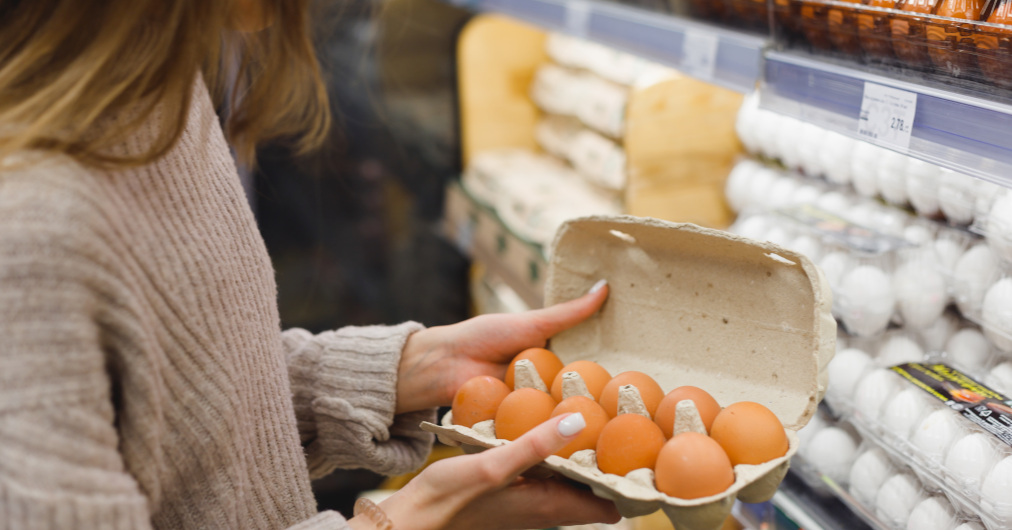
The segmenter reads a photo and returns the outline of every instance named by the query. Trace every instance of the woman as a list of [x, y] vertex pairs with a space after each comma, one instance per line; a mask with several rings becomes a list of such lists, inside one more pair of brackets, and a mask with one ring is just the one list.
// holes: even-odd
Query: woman
[[[0, 528], [383, 528], [511, 528], [618, 519], [612, 504], [557, 482], [516, 479], [520, 473], [566, 443], [583, 425], [579, 415], [552, 419], [508, 447], [438, 462], [377, 508], [368, 506], [347, 522], [338, 513], [317, 513], [308, 480], [339, 467], [364, 467], [392, 475], [421, 465], [433, 438], [419, 429], [465, 380], [477, 374], [502, 375], [510, 356], [590, 317], [608, 296], [605, 287], [567, 303], [521, 315], [484, 316], [451, 326], [427, 329], [411, 322], [389, 327], [346, 328], [320, 334], [280, 329], [273, 271], [238, 181], [228, 143], [247, 162], [259, 141], [284, 135], [306, 150], [318, 145], [328, 126], [325, 94], [306, 33], [308, 0], [0, 0], [0, 341]], [[232, 65], [233, 92], [224, 98], [222, 64]], [[223, 132], [213, 104], [227, 100], [229, 117]]]

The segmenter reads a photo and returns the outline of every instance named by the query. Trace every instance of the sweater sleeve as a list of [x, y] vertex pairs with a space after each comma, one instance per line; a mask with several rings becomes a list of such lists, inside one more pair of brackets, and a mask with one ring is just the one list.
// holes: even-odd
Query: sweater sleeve
[[395, 415], [397, 370], [402, 350], [409, 336], [423, 327], [419, 323], [408, 322], [393, 326], [348, 327], [315, 335], [301, 329], [290, 329], [283, 333], [297, 419], [302, 442], [306, 447], [311, 477], [323, 476], [337, 468], [365, 468], [381, 474], [394, 475], [415, 469], [425, 462], [434, 440], [433, 435], [420, 430], [420, 421], [435, 421], [436, 409]]
[[0, 182], [0, 226], [0, 527], [10, 529], [87, 528], [142, 529], [151, 527], [147, 497], [127, 469], [118, 448], [119, 442], [111, 393], [111, 383], [101, 341], [99, 299], [95, 285], [107, 268], [88, 253], [89, 240], [79, 224], [59, 216], [64, 209], [39, 209], [28, 196], [1, 189], [14, 186]]

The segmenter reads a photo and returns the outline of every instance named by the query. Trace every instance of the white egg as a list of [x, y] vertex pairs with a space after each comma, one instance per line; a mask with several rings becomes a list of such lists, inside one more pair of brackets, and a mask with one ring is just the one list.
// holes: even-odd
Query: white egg
[[938, 196], [940, 209], [949, 221], [955, 224], [966, 225], [973, 221], [976, 198], [975, 189], [977, 179], [972, 177], [946, 168], [941, 168]]
[[996, 464], [984, 480], [981, 490], [981, 506], [987, 516], [995, 520], [1006, 528], [1012, 525], [1012, 456], [1007, 456]]
[[912, 511], [906, 525], [906, 530], [951, 530], [957, 523], [956, 514], [951, 504], [944, 497], [936, 496], [925, 499], [917, 504]]
[[876, 495], [875, 510], [878, 517], [889, 526], [903, 528], [913, 508], [925, 498], [920, 482], [913, 476], [907, 473], [900, 473], [889, 478], [881, 487]]
[[954, 270], [953, 281], [954, 298], [959, 309], [965, 317], [979, 314], [980, 308], [987, 290], [998, 278], [1000, 271], [996, 257], [985, 242], [972, 247], [963, 254], [957, 262]]
[[759, 105], [759, 100], [758, 93], [754, 92], [745, 96], [736, 118], [735, 127], [735, 131], [747, 151], [751, 153], [757, 153], [759, 150], [759, 143], [757, 133], [757, 124]]
[[808, 235], [801, 235], [789, 243], [788, 248], [807, 257], [813, 262], [817, 262], [822, 257], [822, 245], [815, 237]]
[[799, 439], [799, 443], [800, 451], [806, 451], [808, 446], [816, 433], [827, 427], [827, 422], [820, 414], [814, 414], [806, 425], [799, 430], [797, 434]]
[[827, 254], [819, 261], [819, 265], [831, 288], [835, 291], [839, 288], [841, 282], [845, 274], [849, 272], [854, 266], [854, 260], [846, 252], [836, 251]]
[[766, 232], [765, 240], [779, 246], [784, 246], [791, 241], [793, 236], [787, 228], [780, 226], [773, 226]]
[[886, 404], [881, 419], [881, 423], [884, 429], [901, 440], [909, 440], [914, 428], [922, 422], [937, 406], [938, 402], [920, 388], [910, 387], [901, 391]]
[[741, 218], [732, 226], [731, 231], [743, 237], [755, 240], [764, 240], [767, 232], [771, 226], [771, 222], [766, 216], [758, 215], [751, 215], [743, 219]]
[[728, 176], [725, 186], [725, 195], [729, 205], [735, 212], [740, 212], [750, 204], [751, 180], [753, 176], [762, 166], [754, 160], [748, 159], [744, 159], [737, 163]]
[[927, 351], [945, 351], [945, 345], [951, 337], [959, 329], [960, 323], [960, 318], [952, 313], [943, 313], [935, 322], [915, 332]]
[[967, 432], [962, 422], [966, 421], [956, 412], [946, 407], [936, 410], [928, 415], [913, 431], [911, 435], [911, 441], [919, 452], [916, 456], [927, 462], [942, 463], [950, 446]]
[[803, 130], [801, 121], [795, 118], [784, 116], [777, 131], [777, 136], [776, 140], [778, 156], [785, 167], [792, 169], [796, 169], [800, 167], [800, 160], [801, 156], [799, 152], [798, 145]]
[[893, 235], [899, 237], [903, 237], [905, 229], [913, 218], [913, 217], [898, 208], [885, 206], [887, 207], [880, 207], [875, 215], [873, 227], [885, 234]]
[[987, 291], [982, 302], [981, 313], [982, 328], [985, 336], [1001, 350], [1005, 352], [1012, 352], [1012, 278], [1004, 278], [992, 285]]
[[765, 208], [768, 203], [768, 199], [769, 191], [773, 184], [780, 176], [779, 172], [768, 167], [762, 166], [752, 174], [751, 180], [749, 184], [748, 195], [746, 202], [747, 206], [753, 206], [761, 208]]
[[831, 191], [821, 195], [815, 202], [815, 206], [827, 212], [839, 215], [845, 214], [852, 204], [850, 200], [842, 193], [835, 191]]
[[851, 467], [856, 451], [858, 443], [850, 433], [838, 427], [829, 426], [823, 429], [814, 435], [807, 447], [805, 458], [821, 473], [839, 483], [846, 478]]
[[976, 180], [974, 188], [975, 196], [974, 206], [975, 210], [974, 216], [980, 220], [986, 220], [987, 217], [993, 203], [1000, 195], [1007, 193], [1007, 188], [989, 181], [981, 180]]
[[791, 198], [791, 205], [803, 205], [814, 204], [823, 193], [819, 188], [812, 184], [804, 183], [797, 188]]
[[877, 173], [878, 189], [883, 198], [888, 202], [895, 205], [904, 205], [907, 201], [907, 194], [905, 172], [908, 156], [886, 149], [880, 158]]
[[896, 335], [887, 339], [878, 350], [878, 354], [876, 360], [877, 365], [885, 367], [908, 363], [922, 362], [925, 356], [922, 348], [914, 341], [908, 337], [900, 335]]
[[829, 381], [827, 393], [834, 397], [848, 401], [852, 399], [856, 385], [871, 364], [871, 357], [861, 349], [851, 348], [837, 352], [827, 366]]
[[912, 224], [903, 229], [903, 238], [917, 246], [925, 245], [934, 239], [934, 235], [929, 228], [920, 224]]
[[908, 157], [905, 171], [906, 185], [910, 203], [918, 214], [924, 216], [936, 216], [939, 212], [939, 185], [941, 170], [940, 166], [911, 157]]
[[899, 267], [893, 274], [893, 285], [895, 292], [898, 310], [905, 326], [917, 329], [925, 327], [933, 323], [941, 316], [949, 302], [949, 298], [945, 279], [933, 263], [928, 263], [921, 261], [911, 261]]
[[985, 337], [979, 330], [972, 328], [965, 328], [955, 333], [946, 343], [945, 350], [957, 368], [963, 369], [971, 373], [977, 373], [981, 372], [989, 359], [990, 353], [990, 344]]
[[1012, 396], [1012, 362], [1006, 361], [992, 368], [984, 381], [986, 385], [1006, 396]]
[[799, 161], [802, 171], [807, 175], [811, 177], [819, 177], [823, 175], [824, 171], [821, 161], [821, 149], [825, 142], [826, 130], [818, 125], [807, 122], [803, 124], [798, 147]]
[[783, 116], [774, 112], [760, 108], [757, 112], [756, 128], [758, 148], [760, 153], [770, 158], [779, 158], [778, 145], [776, 140]]
[[963, 252], [963, 248], [961, 244], [951, 239], [937, 238], [934, 243], [934, 252], [940, 266], [942, 272], [947, 275], [951, 275], [953, 273], [955, 266]]
[[883, 149], [873, 144], [862, 141], [856, 141], [854, 147], [851, 159], [851, 182], [857, 193], [865, 197], [872, 198], [878, 194], [877, 173], [877, 168]]
[[984, 530], [982, 526], [977, 523], [972, 521], [968, 521], [958, 525], [952, 530]]
[[849, 184], [851, 180], [851, 155], [857, 142], [849, 137], [833, 131], [828, 131], [823, 140], [823, 145], [820, 152], [820, 163], [828, 181], [836, 184], [843, 185]]
[[859, 418], [867, 424], [871, 425], [878, 421], [886, 404], [900, 391], [902, 382], [899, 376], [891, 370], [879, 368], [866, 375], [857, 385], [854, 395], [855, 412]]
[[993, 251], [1001, 262], [1012, 263], [1012, 192], [1004, 189], [997, 197], [991, 206], [987, 220], [987, 239]]
[[849, 474], [849, 491], [860, 504], [867, 507], [873, 507], [879, 489], [888, 478], [896, 473], [896, 469], [883, 449], [875, 446], [861, 453], [855, 460]]
[[852, 270], [843, 277], [840, 284], [839, 295], [841, 317], [847, 329], [859, 336], [871, 336], [884, 330], [888, 325], [894, 311], [896, 299], [889, 276], [876, 266], [864, 265]]
[[988, 433], [975, 432], [964, 436], [955, 442], [948, 451], [943, 464], [947, 470], [955, 479], [958, 485], [966, 491], [975, 494], [979, 491], [986, 475], [998, 462], [1001, 456], [994, 444], [994, 437]]
[[766, 197], [766, 208], [772, 210], [778, 209], [790, 205], [795, 191], [799, 187], [799, 183], [795, 179], [785, 176], [780, 176], [772, 184]]

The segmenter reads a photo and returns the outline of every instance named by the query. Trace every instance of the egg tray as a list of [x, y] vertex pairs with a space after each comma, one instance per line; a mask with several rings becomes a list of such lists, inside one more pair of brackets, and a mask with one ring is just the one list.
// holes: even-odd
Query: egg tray
[[[879, 419], [869, 418], [857, 408], [851, 400], [835, 396], [832, 405], [845, 421], [854, 426], [863, 439], [883, 449], [893, 461], [909, 468], [920, 481], [927, 492], [943, 494], [956, 509], [966, 514], [979, 516], [989, 530], [1012, 530], [1012, 521], [1001, 521], [984, 506], [979, 491], [980, 484], [967, 483], [947, 468], [938, 460], [925, 453], [910, 440], [890, 431]], [[963, 436], [975, 433], [991, 434], [968, 422], [963, 429]], [[949, 409], [941, 402], [933, 402], [929, 413]], [[1012, 502], [1008, 506], [997, 506], [1001, 513], [1012, 513]], [[1005, 446], [1000, 446], [1006, 455], [1012, 454]]]
[[[736, 482], [721, 495], [689, 500], [669, 498], [647, 483], [607, 474], [570, 460], [550, 456], [543, 465], [554, 472], [590, 486], [600, 496], [614, 500], [623, 515], [634, 516], [662, 509], [679, 529], [708, 530], [718, 528], [730, 512], [736, 498], [753, 503], [771, 498], [787, 470], [790, 457], [798, 451], [797, 431], [807, 423], [825, 392], [827, 378], [825, 369], [834, 352], [837, 326], [830, 312], [833, 297], [820, 272], [807, 258], [781, 247], [698, 226], [627, 216], [596, 216], [567, 221], [554, 237], [545, 288], [545, 305], [576, 299], [602, 278], [609, 280], [609, 297], [599, 312], [580, 324], [552, 338], [549, 348], [565, 363], [581, 360], [595, 361], [613, 374], [633, 370], [651, 375], [666, 392], [686, 384], [706, 389], [721, 405], [753, 400], [771, 409], [788, 431], [789, 449], [785, 456], [757, 466], [736, 466]], [[444, 416], [443, 425], [423, 424], [423, 428], [440, 436], [442, 440], [476, 448], [496, 447], [506, 442], [451, 423]]]
[[898, 66], [932, 75], [969, 80], [1003, 88], [1012, 87], [1012, 28], [1005, 25], [867, 5], [835, 0], [790, 0], [776, 3], [774, 14], [778, 31], [784, 39], [793, 42], [801, 42], [820, 52], [841, 55], [864, 62]]
[[[614, 501], [621, 515], [628, 518], [646, 515], [662, 509], [679, 528], [691, 530], [706, 530], [718, 528], [730, 513], [736, 498], [747, 503], [763, 502], [771, 498], [786, 474], [790, 464], [790, 459], [798, 450], [798, 439], [796, 433], [788, 430], [789, 449], [786, 455], [758, 465], [739, 465], [734, 467], [735, 481], [726, 491], [716, 495], [689, 500], [670, 497], [660, 492], [640, 474], [638, 479], [604, 473], [595, 466], [572, 459], [550, 456], [539, 467], [589, 486], [597, 496]], [[443, 416], [440, 427], [431, 423], [422, 423], [422, 429], [436, 433], [442, 443], [453, 446], [462, 446], [470, 453], [507, 444], [507, 440], [490, 438], [470, 428], [452, 424], [452, 411]]]

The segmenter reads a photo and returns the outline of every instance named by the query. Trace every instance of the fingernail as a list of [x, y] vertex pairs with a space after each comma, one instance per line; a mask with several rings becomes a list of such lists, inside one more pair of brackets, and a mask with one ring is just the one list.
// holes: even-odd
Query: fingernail
[[607, 280], [603, 279], [598, 281], [589, 289], [588, 294], [593, 293], [600, 291], [603, 287], [607, 285]]
[[582, 413], [575, 413], [566, 417], [559, 423], [557, 428], [559, 433], [564, 437], [570, 437], [574, 436], [580, 432], [586, 427], [586, 423]]

